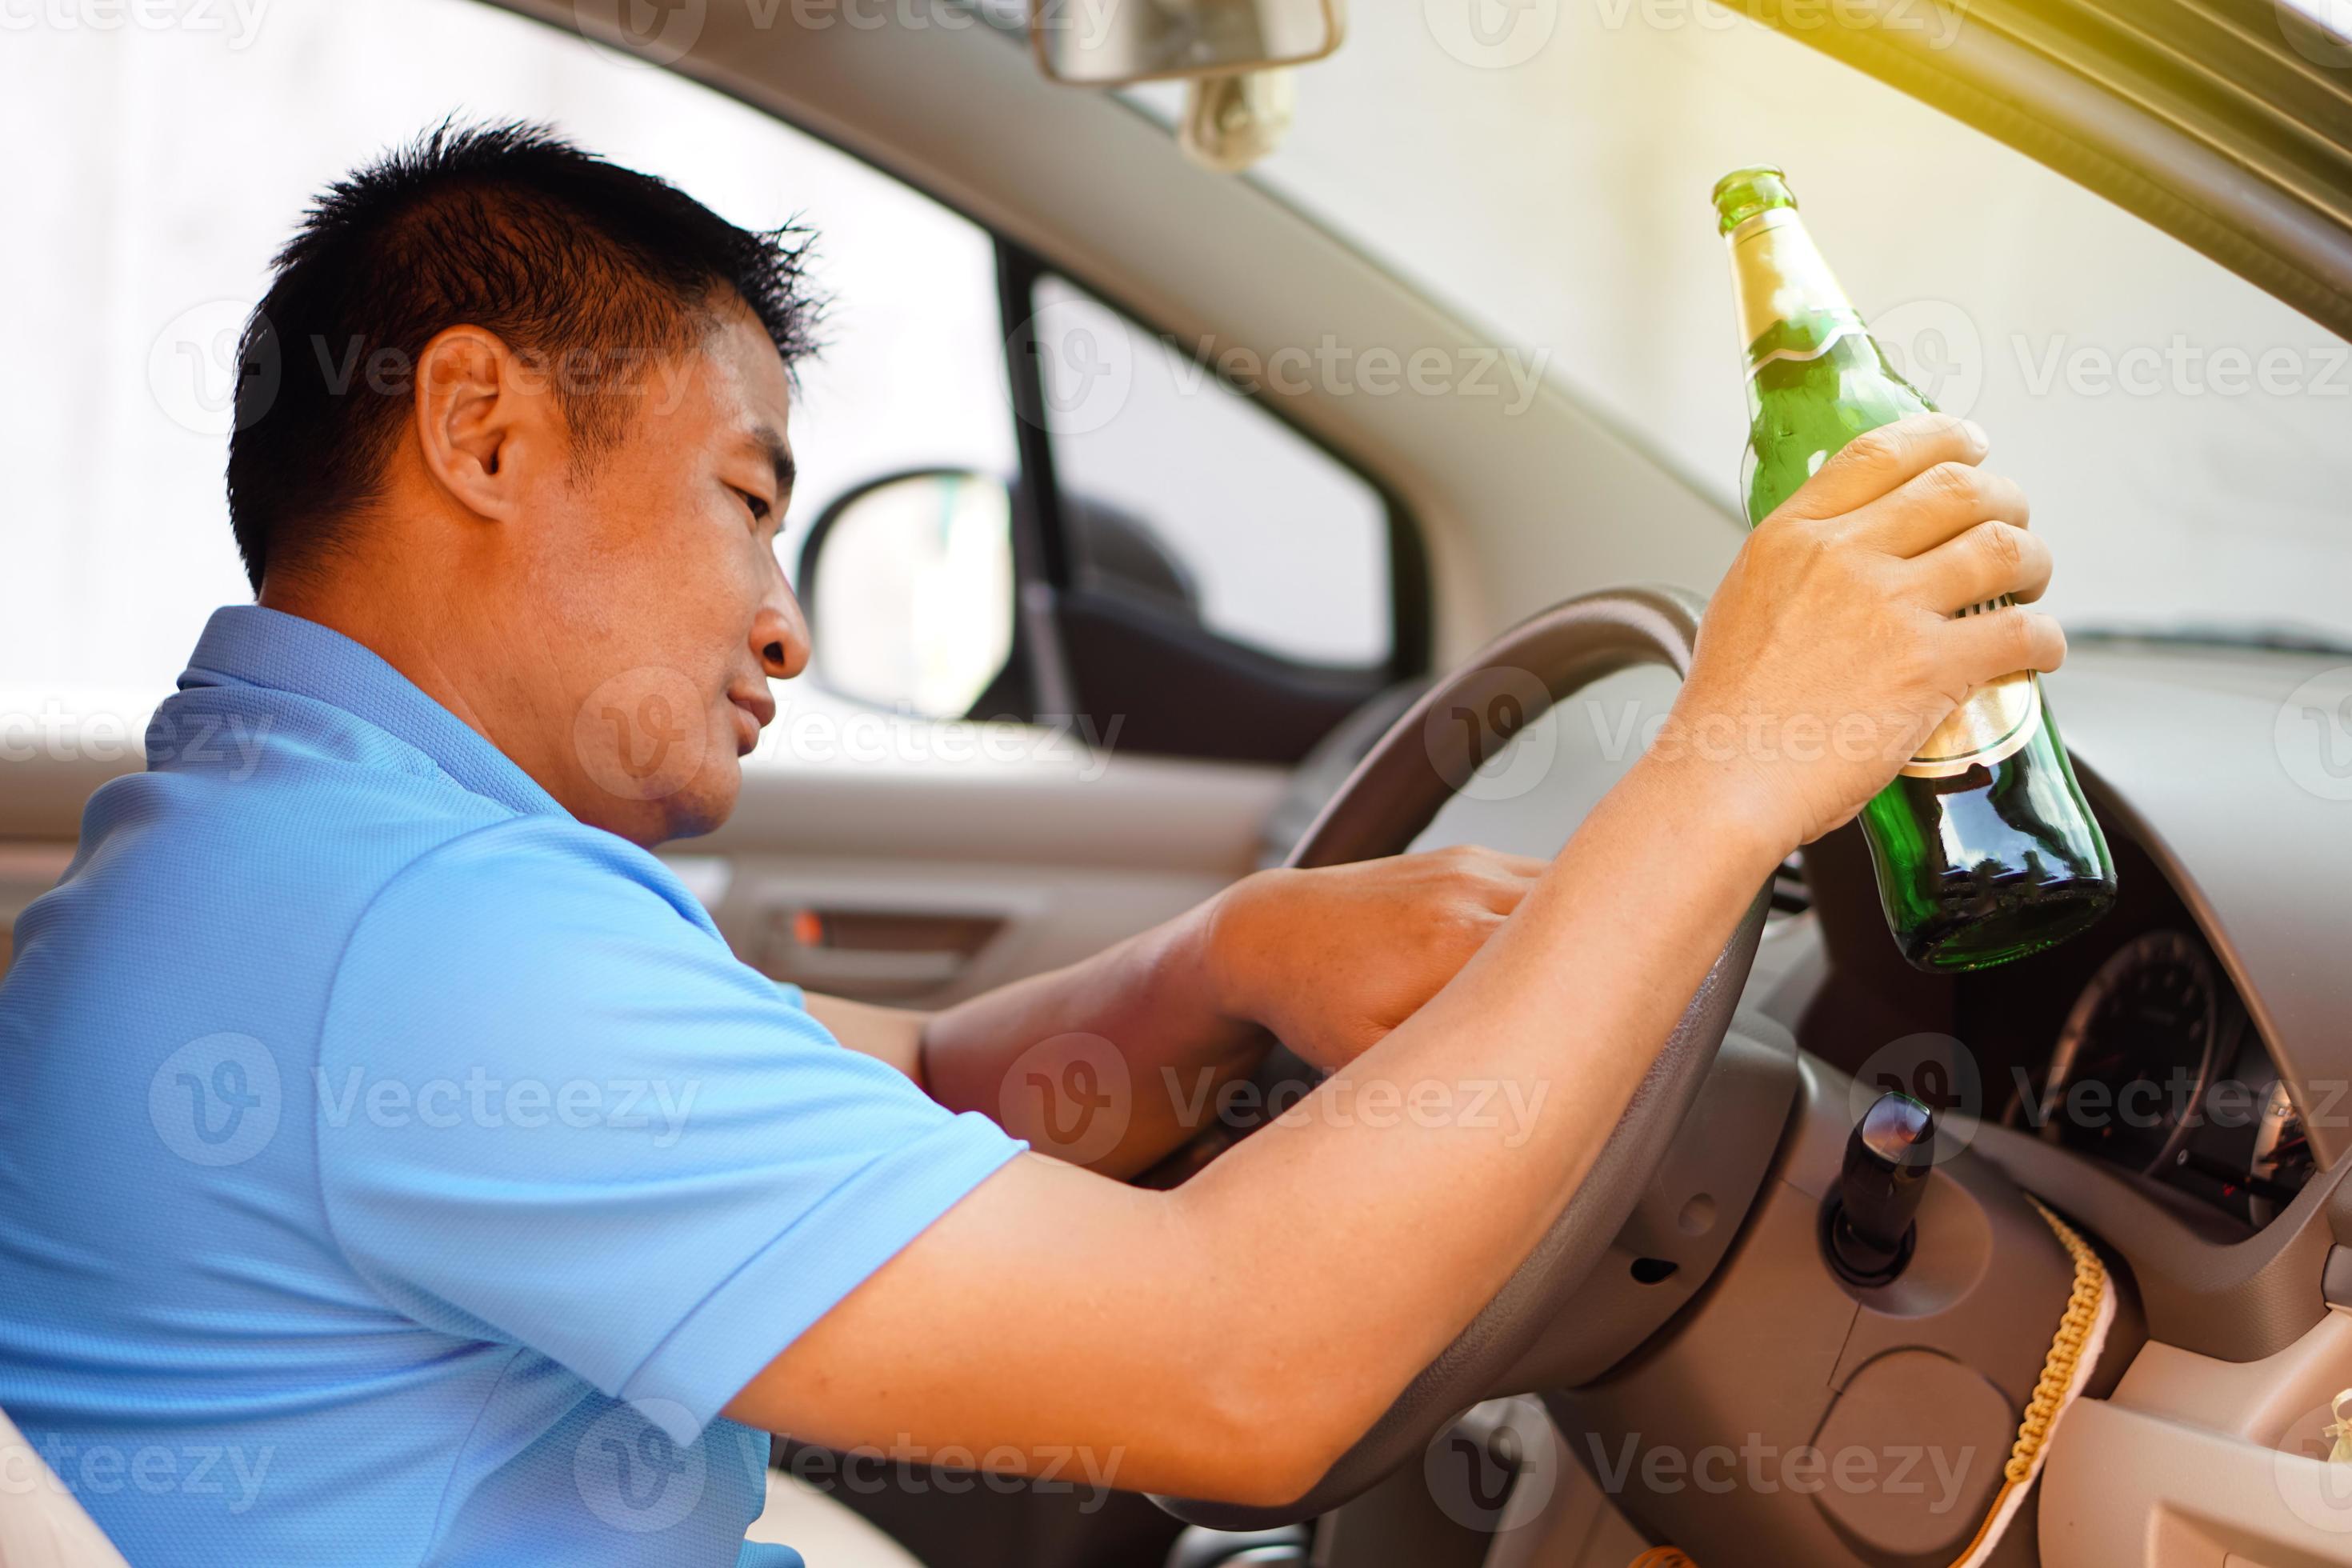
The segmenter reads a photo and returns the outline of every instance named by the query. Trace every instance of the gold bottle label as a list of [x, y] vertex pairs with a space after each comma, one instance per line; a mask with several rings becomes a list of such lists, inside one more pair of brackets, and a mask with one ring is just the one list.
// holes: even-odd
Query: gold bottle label
[[1748, 373], [1751, 378], [1766, 364], [1780, 359], [1816, 358], [1829, 351], [1843, 336], [1864, 332], [1859, 318], [1832, 331], [1810, 351], [1782, 348], [1757, 357], [1752, 349], [1773, 327], [1801, 313], [1817, 313], [1827, 308], [1844, 308], [1844, 297], [1826, 262], [1791, 208], [1770, 208], [1742, 222], [1727, 236], [1732, 262], [1740, 340], [1751, 347]]
[[[1950, 778], [1976, 767], [1992, 767], [2022, 749], [2041, 727], [2043, 712], [2039, 680], [2032, 671], [2019, 671], [1974, 689], [1937, 728], [1900, 772], [1908, 777]], [[1960, 611], [1961, 616], [1984, 613], [2013, 603], [2007, 596]]]

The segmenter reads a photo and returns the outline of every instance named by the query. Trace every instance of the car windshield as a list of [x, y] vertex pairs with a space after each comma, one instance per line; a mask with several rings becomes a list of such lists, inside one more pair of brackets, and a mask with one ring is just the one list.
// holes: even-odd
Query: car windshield
[[[1813, 235], [1888, 353], [1926, 395], [1990, 429], [1996, 461], [2024, 483], [2061, 565], [2049, 605], [2074, 627], [2351, 635], [2352, 370], [2344, 341], [2198, 253], [2013, 150], [1794, 39], [1699, 0], [1475, 4], [1411, 6], [1409, 24], [1361, 13], [1339, 55], [1297, 72], [1297, 125], [1254, 176], [1468, 320], [1545, 363], [1549, 378], [1732, 511], [1746, 419], [1726, 257], [1707, 197], [1717, 176], [1744, 163], [1782, 164]], [[1129, 95], [1155, 118], [1171, 118], [1181, 94], [1159, 84]], [[1923, 29], [1952, 25], [1950, 14], [1918, 6]]]

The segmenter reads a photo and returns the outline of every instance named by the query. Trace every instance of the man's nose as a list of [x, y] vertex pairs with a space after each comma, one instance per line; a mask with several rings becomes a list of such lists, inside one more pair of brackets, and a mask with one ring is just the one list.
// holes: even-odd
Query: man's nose
[[806, 623], [799, 604], [789, 589], [779, 584], [771, 599], [758, 611], [751, 629], [751, 643], [765, 675], [771, 679], [785, 679], [800, 674], [809, 662], [810, 647]]

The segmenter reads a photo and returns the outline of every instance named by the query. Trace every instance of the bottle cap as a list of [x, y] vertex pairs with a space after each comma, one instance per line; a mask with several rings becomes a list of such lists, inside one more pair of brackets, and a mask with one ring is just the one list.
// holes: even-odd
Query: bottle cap
[[1797, 203], [1788, 186], [1782, 170], [1773, 165], [1757, 165], [1737, 169], [1720, 178], [1711, 195], [1718, 214], [1719, 232], [1726, 234], [1759, 213], [1776, 207], [1796, 208]]

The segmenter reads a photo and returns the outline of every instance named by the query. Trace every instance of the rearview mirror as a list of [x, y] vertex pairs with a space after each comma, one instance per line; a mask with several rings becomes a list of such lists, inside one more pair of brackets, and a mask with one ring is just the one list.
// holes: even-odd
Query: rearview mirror
[[1153, 79], [1230, 75], [1301, 64], [1324, 58], [1338, 48], [1344, 37], [1344, 0], [1030, 0], [1030, 36], [1042, 70], [1055, 81], [1076, 86], [1108, 87]]
[[874, 481], [841, 496], [818, 517], [801, 550], [799, 586], [814, 644], [811, 674], [829, 689], [854, 700], [941, 721], [966, 718], [1005, 667], [1013, 648], [1014, 605], [1010, 494], [1002, 480], [968, 471], [940, 469], [904, 473]]

